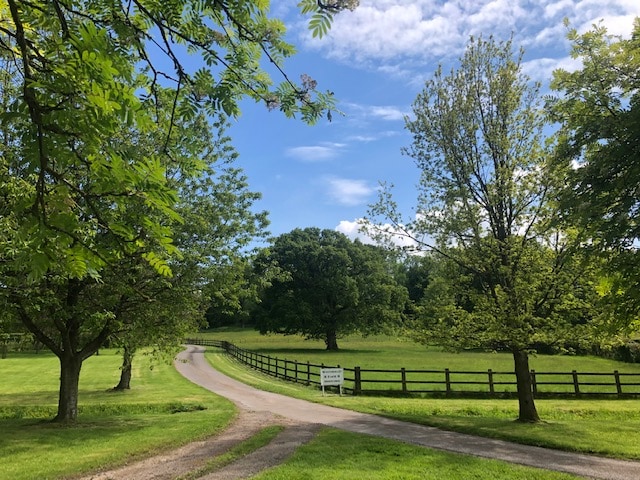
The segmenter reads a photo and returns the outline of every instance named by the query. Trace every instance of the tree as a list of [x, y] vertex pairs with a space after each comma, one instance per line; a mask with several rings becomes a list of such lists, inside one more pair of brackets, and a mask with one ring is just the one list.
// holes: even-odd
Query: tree
[[640, 256], [637, 249], [640, 236], [640, 88], [640, 19], [636, 18], [631, 38], [626, 39], [608, 34], [604, 26], [594, 25], [592, 30], [580, 35], [572, 28], [567, 35], [572, 44], [571, 57], [581, 61], [581, 68], [572, 72], [561, 69], [555, 71], [551, 87], [561, 93], [559, 97], [549, 97], [547, 106], [553, 120], [560, 124], [556, 157], [558, 168], [565, 172], [565, 188], [559, 193], [565, 221], [585, 231], [585, 244], [590, 252], [605, 258], [609, 273], [607, 302], [616, 306], [617, 329], [629, 324], [629, 320], [636, 318], [640, 308]]
[[[216, 120], [222, 114], [237, 115], [239, 100], [248, 97], [311, 123], [333, 108], [332, 94], [318, 91], [314, 80], [303, 74], [300, 86], [292, 82], [283, 69], [283, 61], [295, 49], [283, 40], [285, 30], [282, 21], [268, 17], [267, 2], [187, 1], [162, 2], [139, 0], [130, 2], [78, 0], [28, 1], [10, 0], [0, 7], [1, 102], [4, 108], [0, 115], [4, 143], [0, 147], [0, 236], [1, 301], [9, 306], [26, 327], [60, 358], [62, 373], [57, 421], [76, 420], [78, 381], [82, 361], [94, 353], [116, 329], [119, 297], [114, 286], [104, 309], [96, 309], [90, 299], [114, 268], [138, 269], [136, 259], [142, 259], [160, 275], [170, 277], [172, 260], [180, 256], [174, 240], [175, 226], [180, 222], [178, 189], [170, 177], [186, 180], [205, 174], [205, 165], [176, 134], [177, 124], [188, 124], [203, 113]], [[306, 11], [325, 19], [352, 3], [330, 2]], [[183, 60], [186, 54], [197, 54], [203, 65], [193, 72]], [[137, 148], [136, 138], [159, 137], [153, 148]], [[262, 65], [271, 65], [282, 81], [277, 86]]]
[[520, 421], [535, 422], [539, 420], [534, 401], [529, 368], [529, 354], [539, 338], [554, 335], [558, 338], [566, 333], [568, 324], [555, 307], [569, 294], [580, 273], [567, 247], [573, 235], [552, 229], [554, 206], [548, 194], [558, 178], [548, 169], [542, 131], [544, 120], [538, 104], [538, 88], [521, 71], [522, 52], [514, 56], [511, 41], [503, 42], [472, 38], [458, 68], [445, 76], [440, 67], [413, 104], [414, 118], [406, 120], [408, 130], [413, 134], [413, 145], [403, 151], [414, 159], [421, 172], [416, 220], [405, 223], [397, 210], [389, 188], [382, 192], [379, 203], [370, 209], [369, 227], [391, 221], [393, 232], [378, 229], [378, 234], [399, 233], [413, 237], [420, 249], [432, 251], [446, 259], [448, 274], [437, 276], [428, 286], [431, 303], [418, 337], [437, 340], [451, 347], [480, 346], [491, 348], [498, 344], [512, 352], [517, 383]]
[[391, 273], [386, 253], [383, 249], [356, 241], [352, 242], [344, 235], [336, 231], [308, 228], [294, 230], [275, 239], [271, 247], [262, 252], [255, 261], [259, 272], [265, 272], [273, 278], [262, 294], [256, 317], [256, 327], [262, 333], [301, 334], [310, 339], [323, 339], [328, 350], [338, 350], [337, 338], [352, 333], [368, 334], [380, 331], [391, 322], [398, 322], [407, 300], [406, 289], [398, 285]]

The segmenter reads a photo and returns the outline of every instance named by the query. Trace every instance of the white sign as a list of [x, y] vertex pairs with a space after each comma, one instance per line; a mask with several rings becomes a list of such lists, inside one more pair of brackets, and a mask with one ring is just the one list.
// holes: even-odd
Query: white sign
[[321, 368], [321, 383], [323, 394], [324, 396], [324, 386], [340, 386], [340, 396], [342, 393], [342, 386], [344, 382], [344, 368]]

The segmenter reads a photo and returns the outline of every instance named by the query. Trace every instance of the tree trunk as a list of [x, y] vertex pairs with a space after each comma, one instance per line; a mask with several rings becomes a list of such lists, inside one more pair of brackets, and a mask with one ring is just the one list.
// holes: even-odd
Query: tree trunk
[[519, 414], [518, 421], [523, 422], [535, 423], [540, 421], [534, 402], [533, 391], [529, 366], [528, 352], [521, 350], [514, 350], [513, 353], [517, 386], [517, 392], [519, 404]]
[[326, 350], [334, 351], [338, 351], [337, 336], [335, 330], [331, 330], [326, 332], [325, 345], [326, 343]]
[[59, 392], [58, 413], [52, 421], [62, 423], [71, 423], [77, 421], [78, 409], [78, 402], [79, 380], [82, 363], [82, 359], [80, 355], [71, 353], [66, 355], [66, 351], [64, 355], [59, 357], [60, 365], [60, 385]]
[[129, 348], [130, 347], [125, 346], [123, 352], [123, 362], [121, 368], [121, 373], [120, 380], [117, 386], [115, 386], [113, 390], [119, 391], [126, 390], [130, 389], [130, 384], [132, 372], [132, 362], [134, 354], [134, 350]]

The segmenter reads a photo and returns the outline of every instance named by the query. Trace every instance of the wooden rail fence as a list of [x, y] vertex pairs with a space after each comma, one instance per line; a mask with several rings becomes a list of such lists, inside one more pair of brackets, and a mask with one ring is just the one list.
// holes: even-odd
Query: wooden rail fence
[[[516, 393], [515, 372], [494, 371], [490, 368], [486, 371], [455, 371], [447, 369], [437, 370], [415, 370], [403, 368], [399, 370], [379, 369], [363, 369], [357, 366], [353, 368], [344, 368], [344, 380], [343, 393], [355, 395], [389, 395], [408, 396], [422, 394], [453, 396], [474, 396], [513, 397]], [[640, 397], [640, 373], [612, 372], [541, 372], [530, 370], [534, 394], [537, 398], [550, 397], [607, 397], [630, 398]], [[340, 368], [340, 365], [328, 365], [277, 358], [240, 348], [233, 344], [225, 341], [209, 340], [191, 338], [184, 341], [188, 344], [217, 347], [221, 349], [242, 363], [265, 374], [281, 379], [309, 385], [320, 385], [320, 369], [325, 368]]]

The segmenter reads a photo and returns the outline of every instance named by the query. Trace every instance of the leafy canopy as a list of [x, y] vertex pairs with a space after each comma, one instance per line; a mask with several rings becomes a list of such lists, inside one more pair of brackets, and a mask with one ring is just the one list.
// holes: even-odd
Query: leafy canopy
[[380, 331], [390, 324], [399, 320], [408, 296], [405, 288], [398, 285], [392, 275], [392, 269], [384, 250], [358, 241], [353, 242], [339, 232], [314, 228], [294, 230], [275, 239], [272, 246], [261, 253], [256, 260], [257, 271], [269, 274], [273, 279], [261, 295], [261, 302], [256, 313], [257, 327], [262, 333], [302, 334], [311, 339], [324, 339], [328, 349], [337, 349], [336, 337], [356, 332], [366, 334]]
[[574, 29], [569, 29], [568, 38], [572, 42], [571, 57], [580, 61], [581, 68], [571, 72], [561, 69], [554, 72], [551, 85], [560, 95], [548, 98], [547, 107], [552, 119], [560, 124], [556, 154], [557, 168], [565, 170], [565, 187], [559, 194], [565, 221], [583, 231], [590, 252], [604, 256], [609, 266], [608, 291], [608, 302], [616, 306], [616, 316], [621, 319], [637, 317], [640, 306], [640, 256], [637, 251], [640, 236], [640, 110], [640, 19], [635, 19], [631, 38], [609, 35], [605, 27], [598, 25], [581, 35]]

